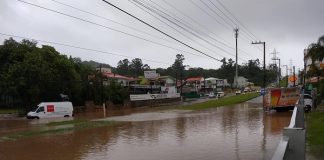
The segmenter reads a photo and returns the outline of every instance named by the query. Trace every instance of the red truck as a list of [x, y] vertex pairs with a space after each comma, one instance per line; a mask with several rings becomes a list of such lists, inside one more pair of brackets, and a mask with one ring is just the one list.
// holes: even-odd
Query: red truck
[[300, 88], [296, 87], [292, 87], [290, 88], [271, 88], [267, 89], [264, 101], [266, 109], [274, 109], [278, 111], [279, 110], [286, 110], [293, 109], [296, 103], [299, 99], [300, 95]]

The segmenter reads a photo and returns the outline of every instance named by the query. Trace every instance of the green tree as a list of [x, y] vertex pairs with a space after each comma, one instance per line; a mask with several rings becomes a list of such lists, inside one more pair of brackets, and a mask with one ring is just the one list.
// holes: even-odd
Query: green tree
[[174, 62], [171, 67], [173, 71], [174, 76], [176, 77], [180, 77], [180, 74], [184, 74], [182, 73], [185, 68], [185, 65], [183, 63], [185, 59], [183, 55], [182, 54], [178, 54], [177, 53], [176, 58]]
[[116, 71], [118, 74], [125, 75], [129, 75], [130, 73], [130, 63], [128, 59], [123, 59], [125, 60], [120, 60], [117, 65]]
[[323, 61], [324, 57], [324, 35], [320, 37], [319, 38], [317, 42], [318, 43], [313, 43], [308, 46], [308, 51], [305, 57], [307, 58], [311, 58], [312, 62], [312, 63], [308, 72], [306, 75], [308, 77], [317, 77], [317, 85], [319, 89], [320, 95], [321, 96], [320, 99], [323, 99], [324, 97], [324, 80], [320, 80], [320, 76], [324, 76], [324, 69], [319, 66], [315, 65], [315, 62], [318, 61], [320, 62]]
[[136, 58], [132, 60], [129, 66], [130, 66], [131, 75], [137, 77], [144, 74], [143, 65], [142, 60], [138, 58]]

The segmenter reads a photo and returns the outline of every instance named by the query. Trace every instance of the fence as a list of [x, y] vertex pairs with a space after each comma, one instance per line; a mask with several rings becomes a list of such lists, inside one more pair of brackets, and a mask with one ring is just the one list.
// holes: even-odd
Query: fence
[[284, 128], [283, 133], [283, 137], [280, 142], [272, 158], [272, 160], [304, 160], [305, 158], [305, 135], [306, 133], [304, 123], [304, 110], [303, 99], [301, 99], [301, 103], [296, 104], [294, 108], [293, 112], [289, 126]]

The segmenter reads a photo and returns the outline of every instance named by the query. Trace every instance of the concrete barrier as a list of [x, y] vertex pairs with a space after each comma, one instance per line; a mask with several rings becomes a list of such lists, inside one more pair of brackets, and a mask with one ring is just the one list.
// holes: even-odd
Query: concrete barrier
[[306, 134], [304, 122], [304, 105], [302, 104], [297, 104], [294, 109], [289, 126], [284, 128], [283, 132], [283, 136], [277, 147], [275, 152], [272, 158], [272, 160], [304, 160], [305, 158], [305, 146]]

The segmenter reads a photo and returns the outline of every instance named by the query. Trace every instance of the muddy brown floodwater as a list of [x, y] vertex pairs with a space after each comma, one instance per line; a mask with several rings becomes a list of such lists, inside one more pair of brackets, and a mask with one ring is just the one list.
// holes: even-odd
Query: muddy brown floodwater
[[[111, 117], [102, 120], [116, 120], [125, 122], [116, 126], [105, 127], [76, 131], [71, 131], [63, 134], [35, 136], [27, 138], [23, 138], [13, 141], [4, 141], [0, 142], [0, 160], [35, 160], [39, 159], [68, 160], [138, 160], [216, 160], [246, 159], [250, 160], [255, 159], [270, 159], [282, 135], [282, 129], [289, 124], [291, 112], [269, 113], [264, 112], [258, 99], [252, 101], [232, 106], [215, 108], [202, 111], [188, 111], [166, 110], [151, 112], [129, 114], [125, 116]], [[38, 124], [31, 124], [24, 121], [20, 120], [24, 128], [29, 125], [40, 125]], [[1, 125], [1, 132], [5, 132], [5, 127], [11, 126]]]

